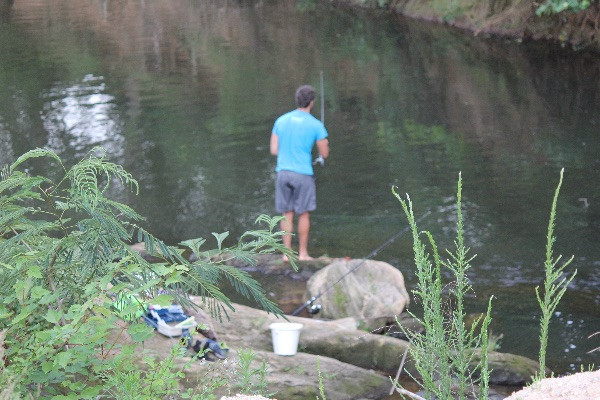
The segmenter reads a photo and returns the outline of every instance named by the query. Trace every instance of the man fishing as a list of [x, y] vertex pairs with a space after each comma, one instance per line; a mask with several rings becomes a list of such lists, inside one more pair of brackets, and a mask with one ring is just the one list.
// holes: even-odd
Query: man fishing
[[[303, 85], [296, 90], [295, 97], [297, 108], [281, 116], [275, 121], [270, 140], [270, 153], [277, 156], [275, 196], [275, 206], [277, 211], [283, 214], [284, 218], [281, 223], [281, 229], [288, 233], [282, 237], [284, 245], [291, 249], [294, 215], [298, 215], [298, 236], [299, 248], [298, 255], [299, 259], [304, 261], [313, 259], [309, 254], [307, 249], [310, 226], [310, 212], [316, 210], [316, 192], [312, 158], [312, 148], [316, 142], [319, 155], [318, 161], [322, 164], [329, 154], [328, 134], [323, 123], [310, 114], [314, 105], [315, 95], [315, 89], [309, 85]], [[289, 261], [284, 254], [283, 261]]]

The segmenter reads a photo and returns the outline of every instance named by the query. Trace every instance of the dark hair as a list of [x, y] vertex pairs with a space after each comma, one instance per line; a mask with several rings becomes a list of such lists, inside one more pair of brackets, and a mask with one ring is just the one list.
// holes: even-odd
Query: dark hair
[[306, 108], [315, 98], [315, 90], [312, 86], [308, 85], [304, 85], [299, 87], [296, 91], [295, 96], [296, 105], [301, 108]]

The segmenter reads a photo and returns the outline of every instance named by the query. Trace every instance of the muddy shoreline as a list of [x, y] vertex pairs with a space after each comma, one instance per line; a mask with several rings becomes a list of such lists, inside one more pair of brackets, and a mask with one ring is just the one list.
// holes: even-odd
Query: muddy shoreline
[[465, 0], [456, 2], [454, 6], [441, 6], [433, 0], [420, 1], [416, 0], [329, 0], [333, 3], [344, 6], [383, 10], [387, 12], [412, 19], [448, 26], [475, 36], [503, 38], [519, 42], [537, 42], [578, 51], [600, 54], [600, 4], [594, 3], [586, 10], [576, 13], [564, 12], [558, 15], [544, 16], [536, 16], [534, 3], [529, 0], [488, 0], [472, 3]]

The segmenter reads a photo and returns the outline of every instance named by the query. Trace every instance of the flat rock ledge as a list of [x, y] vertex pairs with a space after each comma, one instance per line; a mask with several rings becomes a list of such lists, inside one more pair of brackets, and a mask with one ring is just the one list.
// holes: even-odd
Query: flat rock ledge
[[541, 381], [514, 393], [505, 400], [574, 400], [579, 399], [583, 400], [600, 399], [600, 370], [595, 371], [583, 372], [559, 378], [548, 378]]
[[[357, 329], [357, 321], [352, 318], [347, 318], [331, 321], [308, 318], [287, 316], [289, 321], [303, 324], [298, 346], [299, 353], [305, 353], [317, 356], [333, 358], [344, 363], [353, 365], [368, 370], [377, 370], [386, 375], [394, 375], [398, 369], [402, 355], [408, 346], [408, 342], [394, 338], [373, 334]], [[221, 339], [226, 341], [230, 347], [235, 348], [251, 347], [251, 348], [269, 352], [273, 351], [271, 336], [269, 325], [274, 322], [285, 322], [285, 320], [263, 311], [235, 303], [236, 312], [230, 320], [214, 321], [215, 328]], [[416, 373], [411, 360], [404, 365], [410, 373]]]
[[[326, 397], [331, 400], [342, 399], [385, 399], [391, 387], [390, 378], [395, 376], [402, 356], [410, 345], [407, 341], [367, 332], [382, 330], [377, 328], [384, 323], [384, 319], [359, 320], [351, 317], [329, 321], [310, 318], [286, 316], [289, 321], [303, 324], [297, 354], [290, 357], [276, 355], [273, 350], [269, 325], [274, 322], [285, 322], [283, 318], [240, 304], [233, 304], [235, 311], [222, 321], [213, 321], [210, 327], [230, 348], [228, 359], [221, 362], [196, 362], [185, 367], [184, 387], [203, 385], [215, 376], [230, 376], [234, 381], [239, 349], [250, 348], [256, 353], [255, 368], [263, 361], [269, 365], [269, 372], [266, 379], [268, 385], [267, 392], [280, 399], [299, 399], [314, 398], [319, 394], [317, 361], [320, 365], [321, 376], [324, 382]], [[490, 352], [489, 361], [492, 372], [489, 383], [500, 386], [522, 386], [528, 384], [531, 377], [540, 369], [537, 362], [521, 356], [505, 353]], [[297, 261], [298, 270], [294, 271], [279, 255], [259, 255], [254, 265], [231, 263], [236, 267], [249, 271], [258, 271], [264, 274], [285, 275], [294, 279], [306, 280], [317, 271], [340, 259], [323, 256], [311, 261]], [[144, 349], [158, 357], [166, 356], [175, 342], [158, 334], [144, 343]], [[403, 367], [413, 376], [418, 376], [413, 361], [409, 357]], [[192, 300], [200, 305], [201, 299], [192, 296]], [[221, 390], [217, 395], [232, 395]], [[180, 360], [181, 367], [185, 366], [185, 360]], [[511, 400], [526, 399], [530, 397], [519, 397]], [[138, 251], [143, 250], [142, 243]]]
[[[394, 376], [404, 350], [409, 344], [404, 341], [356, 330], [356, 321], [351, 318], [335, 321], [324, 321], [298, 317], [288, 317], [289, 321], [303, 323], [297, 354], [293, 356], [281, 356], [274, 353], [269, 325], [274, 322], [286, 322], [282, 318], [239, 304], [234, 304], [235, 312], [230, 314], [230, 319], [213, 322], [219, 340], [225, 342], [230, 349], [226, 360], [218, 362], [207, 362], [201, 361], [185, 366], [186, 359], [176, 361], [185, 371], [184, 388], [206, 385], [214, 376], [229, 377], [234, 381], [239, 349], [251, 348], [257, 356], [252, 367], [257, 369], [264, 360], [268, 365], [266, 393], [273, 393], [269, 397], [288, 400], [316, 398], [319, 393], [319, 369], [323, 380], [326, 398], [331, 400], [364, 399], [384, 399], [391, 388], [390, 376]], [[164, 358], [175, 341], [157, 334], [144, 343], [144, 348], [151, 354]], [[233, 393], [216, 391], [218, 395], [233, 396], [236, 387], [228, 387]], [[199, 304], [200, 299], [192, 297]]]
[[[314, 398], [319, 394], [318, 382], [320, 370], [327, 399], [386, 399], [391, 387], [390, 377], [394, 377], [402, 357], [410, 344], [404, 340], [370, 333], [357, 329], [358, 323], [353, 317], [330, 321], [288, 316], [289, 321], [303, 324], [297, 354], [293, 356], [280, 356], [273, 352], [270, 323], [286, 321], [264, 311], [238, 304], [233, 304], [235, 311], [222, 321], [212, 321], [219, 340], [225, 342], [230, 350], [226, 360], [216, 362], [196, 361], [189, 363], [189, 358], [177, 359], [177, 364], [186, 373], [182, 383], [184, 389], [207, 386], [214, 379], [220, 377], [228, 378], [230, 382], [235, 382], [239, 350], [247, 348], [252, 349], [256, 356], [252, 368], [258, 368], [263, 361], [269, 366], [266, 380], [269, 397], [282, 400], [290, 400]], [[491, 383], [502, 385], [522, 384], [538, 370], [537, 362], [509, 354], [492, 352], [490, 356], [490, 366], [493, 370]], [[144, 348], [151, 355], [162, 358], [168, 355], [176, 341], [157, 334], [142, 344]], [[218, 396], [233, 396], [237, 388], [231, 384], [214, 392]], [[408, 357], [404, 368], [414, 376], [418, 376], [413, 361]], [[511, 400], [528, 400], [530, 397], [516, 397]], [[200, 298], [191, 297], [199, 305]], [[515, 364], [522, 364], [520, 368], [514, 368]]]
[[295, 279], [303, 280], [307, 280], [317, 271], [323, 268], [337, 260], [343, 260], [340, 258], [333, 258], [326, 256], [321, 256], [310, 261], [302, 261], [296, 260], [297, 271], [294, 270], [289, 262], [284, 262], [280, 254], [260, 254], [255, 256], [256, 265], [250, 265], [246, 262], [236, 259], [229, 262], [229, 264], [249, 272], [259, 272], [268, 275], [282, 275], [289, 276]]

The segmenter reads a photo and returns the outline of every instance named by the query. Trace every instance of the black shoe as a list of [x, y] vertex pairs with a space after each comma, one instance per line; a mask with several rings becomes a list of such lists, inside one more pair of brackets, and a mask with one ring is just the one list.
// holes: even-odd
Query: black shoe
[[222, 360], [226, 358], [226, 354], [216, 341], [209, 339], [207, 339], [207, 344], [205, 344], [205, 350], [207, 346], [208, 348], [217, 358]]

